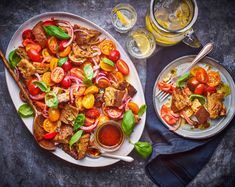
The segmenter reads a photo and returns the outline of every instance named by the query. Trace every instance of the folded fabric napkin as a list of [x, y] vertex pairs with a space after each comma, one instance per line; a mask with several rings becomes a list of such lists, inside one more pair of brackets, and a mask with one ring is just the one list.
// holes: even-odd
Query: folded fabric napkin
[[187, 139], [180, 136], [171, 131], [161, 123], [156, 114], [154, 109], [152, 96], [154, 84], [157, 77], [164, 67], [173, 60], [174, 60], [185, 55], [197, 54], [201, 49], [194, 49], [182, 43], [171, 47], [169, 47], [160, 49], [155, 55], [147, 60], [147, 78], [145, 92], [145, 96], [148, 108], [147, 113], [147, 129], [150, 137], [153, 143], [153, 152], [147, 163], [145, 168], [147, 174], [154, 183], [162, 187], [177, 187], [186, 186], [197, 174], [209, 160], [212, 154], [221, 140], [223, 133], [219, 134], [213, 138], [201, 140], [197, 140]]

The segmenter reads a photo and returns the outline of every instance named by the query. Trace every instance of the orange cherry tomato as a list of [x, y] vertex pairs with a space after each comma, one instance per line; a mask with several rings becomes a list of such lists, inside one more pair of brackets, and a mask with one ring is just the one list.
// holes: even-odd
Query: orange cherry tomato
[[28, 49], [33, 49], [37, 51], [39, 53], [41, 50], [42, 49], [40, 45], [35, 43], [35, 44], [30, 43], [28, 44], [27, 44], [25, 48], [27, 52], [28, 51], [30, 50]]
[[101, 42], [98, 47], [99, 47], [102, 53], [106, 55], [108, 55], [111, 53], [109, 52], [116, 49], [116, 45], [114, 44], [112, 40], [105, 40]]
[[201, 68], [197, 70], [196, 73], [196, 79], [201, 83], [207, 83], [208, 79], [208, 75], [205, 69]]
[[64, 49], [64, 50], [59, 53], [60, 58], [61, 57], [65, 57], [68, 56], [71, 51], [71, 46], [69, 46]]
[[51, 80], [56, 83], [58, 83], [62, 81], [64, 77], [65, 74], [63, 69], [60, 67], [56, 67], [51, 73]]
[[101, 60], [100, 63], [100, 68], [103, 69], [103, 70], [108, 72], [116, 70], [114, 69], [116, 68], [106, 63]]
[[201, 69], [204, 69], [202, 67], [198, 66], [194, 66], [190, 71], [190, 72], [192, 76], [196, 76], [196, 72]]
[[47, 43], [48, 45], [48, 47], [51, 53], [56, 54], [58, 51], [59, 46], [58, 43], [57, 39], [53, 36], [49, 38]]
[[104, 115], [102, 115], [98, 117], [97, 120], [99, 121], [98, 124], [99, 125], [100, 125], [105, 122], [110, 120], [110, 118]]
[[55, 122], [59, 120], [60, 116], [60, 110], [55, 108], [49, 108], [48, 113], [49, 119], [51, 122]]
[[54, 57], [52, 57], [50, 61], [50, 69], [51, 71], [57, 67], [59, 59]]
[[132, 109], [132, 111], [134, 114], [138, 114], [139, 110], [139, 106], [134, 102], [130, 102], [128, 103], [128, 107], [131, 111]]
[[219, 85], [221, 81], [221, 78], [219, 72], [213, 71], [209, 71], [208, 74], [208, 80], [207, 84], [211, 87], [215, 87]]
[[28, 56], [32, 61], [37, 62], [41, 62], [42, 60], [42, 58], [38, 52], [34, 49], [29, 49], [27, 53]]
[[116, 62], [116, 66], [120, 72], [124, 75], [128, 75], [129, 73], [129, 68], [125, 61], [124, 61], [121, 59], [120, 59]]
[[57, 127], [57, 123], [55, 123], [49, 120], [50, 119], [45, 119], [43, 123], [43, 129], [47, 132], [54, 132], [55, 131]]
[[42, 76], [42, 81], [46, 83], [46, 85], [51, 86], [52, 86], [56, 83], [52, 82], [51, 77], [51, 72], [45, 72]]
[[98, 87], [101, 88], [106, 88], [110, 86], [110, 82], [105, 79], [104, 80], [103, 78], [99, 80], [98, 83]]

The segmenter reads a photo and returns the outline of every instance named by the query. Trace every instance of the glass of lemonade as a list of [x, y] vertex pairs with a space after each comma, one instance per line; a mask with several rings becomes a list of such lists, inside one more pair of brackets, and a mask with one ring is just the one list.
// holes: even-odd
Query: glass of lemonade
[[157, 43], [162, 46], [169, 46], [174, 45], [182, 41], [187, 44], [193, 47], [200, 47], [200, 43], [193, 31], [192, 27], [196, 20], [198, 15], [198, 9], [197, 5], [196, 0], [151, 0], [150, 8], [145, 17], [147, 29], [153, 34]]
[[125, 33], [129, 31], [135, 24], [137, 20], [137, 15], [136, 11], [132, 6], [128, 4], [120, 3], [112, 9], [111, 14], [111, 20], [114, 27], [116, 31], [120, 32], [121, 33]]
[[142, 59], [151, 56], [154, 51], [156, 47], [156, 44], [154, 36], [147, 30], [143, 28], [139, 28], [129, 33], [126, 43], [126, 48], [130, 55], [138, 59]]

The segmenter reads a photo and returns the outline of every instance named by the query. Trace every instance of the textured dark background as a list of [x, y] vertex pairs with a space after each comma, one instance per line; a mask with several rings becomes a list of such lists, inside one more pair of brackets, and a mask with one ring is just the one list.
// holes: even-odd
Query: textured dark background
[[[0, 135], [0, 186], [94, 186], [155, 186], [144, 173], [144, 160], [140, 159], [133, 151], [130, 155], [134, 157], [135, 161], [131, 164], [122, 162], [116, 164], [105, 168], [88, 168], [76, 166], [68, 163], [39, 148], [17, 114], [7, 90], [3, 65], [0, 63]], [[38, 1], [26, 0], [0, 0], [0, 44], [4, 53], [11, 37], [17, 28], [25, 21], [31, 17], [38, 14], [49, 11], [65, 11], [77, 14], [86, 18], [101, 26], [109, 32], [124, 46], [126, 35], [120, 34], [114, 31], [107, 16], [110, 12], [112, 7], [120, 1], [70, 0], [64, 0], [48, 1], [42, 0]], [[198, 20], [194, 27], [203, 44], [210, 41], [214, 42], [216, 46], [211, 56], [218, 60], [235, 75], [235, 12], [235, 1], [217, 0], [198, 0], [199, 12]], [[235, 186], [235, 127], [233, 126], [226, 134], [207, 165], [188, 186]], [[127, 2], [134, 6], [138, 13], [138, 20], [135, 27], [144, 26], [144, 16], [149, 5], [149, 0], [146, 1], [140, 0], [121, 1]], [[143, 86], [145, 85], [145, 61], [133, 60], [136, 66], [140, 75]], [[145, 131], [141, 139], [148, 140], [148, 136]]]

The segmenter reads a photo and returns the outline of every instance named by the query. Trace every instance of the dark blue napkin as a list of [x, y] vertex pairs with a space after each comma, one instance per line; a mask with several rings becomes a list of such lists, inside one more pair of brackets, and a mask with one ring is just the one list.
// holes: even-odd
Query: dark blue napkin
[[167, 64], [179, 57], [186, 55], [196, 54], [201, 50], [189, 47], [182, 43], [175, 46], [160, 49], [155, 55], [147, 60], [147, 78], [145, 92], [145, 96], [148, 108], [147, 113], [147, 129], [150, 137], [153, 143], [153, 152], [145, 167], [147, 174], [154, 183], [162, 187], [177, 187], [186, 186], [197, 174], [209, 160], [220, 141], [224, 133], [221, 133], [214, 138], [199, 140], [195, 140], [183, 138], [172, 132], [161, 123], [156, 114], [154, 109], [152, 95], [155, 81], [158, 75]]

